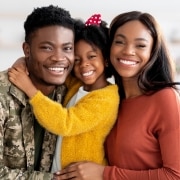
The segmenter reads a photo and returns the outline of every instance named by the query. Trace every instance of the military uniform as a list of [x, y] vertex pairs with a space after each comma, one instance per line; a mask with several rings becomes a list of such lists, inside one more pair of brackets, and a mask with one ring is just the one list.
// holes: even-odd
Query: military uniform
[[[36, 180], [48, 180], [52, 179], [52, 175], [50, 171], [53, 156], [55, 148], [56, 136], [46, 131], [45, 131], [43, 143], [42, 147], [42, 151], [40, 164], [39, 171], [34, 171], [34, 157], [35, 153], [34, 134], [34, 116], [32, 112], [31, 106], [29, 105], [27, 96], [21, 91], [14, 86], [8, 79], [7, 71], [2, 71], [4, 72], [0, 72], [0, 179], [7, 180], [12, 180], [16, 179], [21, 180], [29, 179]], [[63, 97], [65, 93], [65, 86], [61, 85], [55, 91], [55, 98], [57, 102], [61, 102]]]

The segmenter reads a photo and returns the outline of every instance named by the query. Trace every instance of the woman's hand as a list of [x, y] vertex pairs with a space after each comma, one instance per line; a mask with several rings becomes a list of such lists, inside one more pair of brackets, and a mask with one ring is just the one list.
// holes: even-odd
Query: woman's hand
[[58, 172], [54, 173], [54, 180], [66, 180], [70, 179], [79, 180], [103, 180], [103, 173], [105, 166], [100, 165], [96, 163], [92, 162], [82, 161], [84, 162], [81, 162], [73, 163], [68, 166], [62, 170]]

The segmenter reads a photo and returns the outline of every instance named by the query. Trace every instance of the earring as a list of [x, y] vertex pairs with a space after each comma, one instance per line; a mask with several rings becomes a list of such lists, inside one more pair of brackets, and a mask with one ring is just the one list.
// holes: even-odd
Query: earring
[[105, 67], [108, 67], [109, 65], [107, 59], [105, 62]]

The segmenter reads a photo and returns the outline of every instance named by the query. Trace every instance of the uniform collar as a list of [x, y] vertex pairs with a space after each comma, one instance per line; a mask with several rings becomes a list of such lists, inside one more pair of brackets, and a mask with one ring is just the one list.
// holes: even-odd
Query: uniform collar
[[[10, 90], [10, 94], [20, 101], [25, 107], [29, 99], [27, 98], [26, 94], [15, 86], [16, 85], [11, 84], [10, 87], [9, 92]], [[64, 85], [59, 85], [61, 86], [57, 86], [57, 88], [55, 90], [55, 97], [53, 99], [57, 100], [56, 101], [61, 103], [62, 101], [62, 97], [63, 99], [66, 93], [66, 86]]]

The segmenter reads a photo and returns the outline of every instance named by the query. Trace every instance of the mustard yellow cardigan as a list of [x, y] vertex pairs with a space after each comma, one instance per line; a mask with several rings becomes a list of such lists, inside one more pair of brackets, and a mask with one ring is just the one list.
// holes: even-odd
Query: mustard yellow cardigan
[[[118, 89], [116, 85], [109, 85], [106, 87], [101, 89], [95, 90], [89, 93], [78, 101], [75, 106], [69, 108], [65, 108], [60, 104], [56, 102], [51, 100], [38, 91], [36, 95], [30, 99], [30, 104], [32, 105], [34, 113], [37, 119], [42, 126], [51, 132], [55, 134], [63, 136], [61, 151], [61, 160], [62, 168], [69, 164], [73, 162], [82, 161], [86, 160], [93, 161], [100, 164], [106, 164], [106, 162], [103, 144], [106, 137], [115, 122], [117, 116], [119, 101]], [[64, 103], [65, 106], [69, 100], [77, 91], [80, 85], [77, 81], [72, 82], [68, 84], [69, 91], [66, 96]]]

